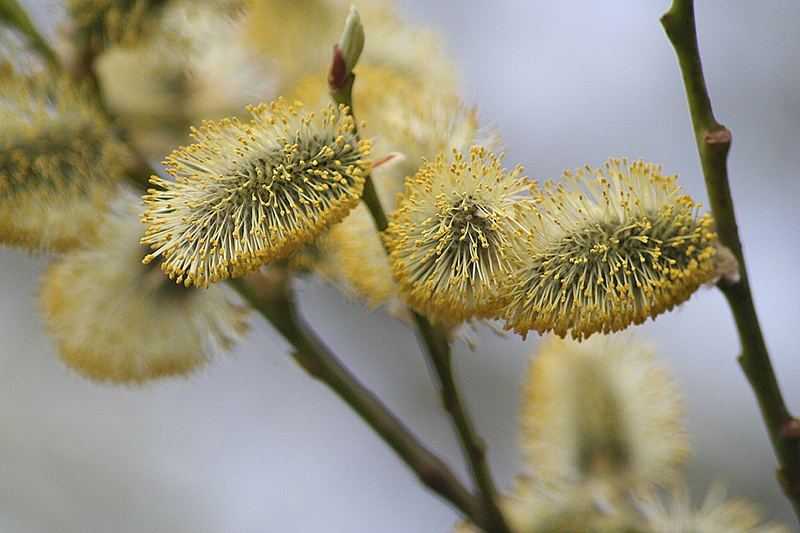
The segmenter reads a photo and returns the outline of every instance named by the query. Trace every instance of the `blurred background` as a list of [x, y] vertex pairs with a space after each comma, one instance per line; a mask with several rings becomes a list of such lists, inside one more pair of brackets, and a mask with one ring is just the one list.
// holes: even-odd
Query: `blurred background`
[[[0, 531], [15, 532], [370, 532], [393, 533], [450, 531], [458, 516], [420, 485], [388, 448], [326, 388], [310, 379], [287, 357], [285, 342], [260, 320], [231, 356], [186, 379], [163, 381], [140, 388], [97, 385], [65, 370], [42, 331], [36, 303], [37, 280], [48, 259], [8, 248], [0, 248]], [[667, 173], [679, 173], [686, 191], [699, 200], [706, 198], [676, 59], [657, 19], [668, 6], [667, 0], [636, 0], [608, 2], [508, 0], [498, 2], [397, 0], [409, 19], [435, 27], [462, 74], [465, 100], [478, 106], [483, 121], [497, 125], [505, 140], [508, 164], [520, 162], [534, 179], [556, 178], [564, 168], [600, 164], [611, 155], [662, 162]], [[755, 300], [775, 366], [790, 406], [800, 411], [800, 364], [797, 322], [800, 202], [800, 4], [794, 1], [704, 0], [696, 6], [701, 52], [715, 114], [733, 133], [730, 174]], [[792, 522], [791, 512], [774, 480], [775, 463], [753, 397], [736, 363], [738, 344], [730, 313], [718, 291], [703, 288], [680, 308], [638, 328], [640, 337], [656, 342], [685, 392], [694, 453], [687, 472], [696, 498], [714, 481], [724, 481], [732, 494], [757, 502], [770, 518]], [[312, 278], [296, 285], [303, 311], [319, 334], [423, 439], [463, 474], [463, 462], [411, 332], [384, 313], [368, 311]], [[487, 326], [478, 328], [474, 351], [462, 342], [455, 347], [455, 367], [479, 429], [488, 442], [490, 460], [500, 487], [509, 487], [520, 468], [516, 423], [521, 375], [539, 339], [498, 338]], [[52, 35], [63, 10], [54, 2], [27, 0], [38, 25]]]

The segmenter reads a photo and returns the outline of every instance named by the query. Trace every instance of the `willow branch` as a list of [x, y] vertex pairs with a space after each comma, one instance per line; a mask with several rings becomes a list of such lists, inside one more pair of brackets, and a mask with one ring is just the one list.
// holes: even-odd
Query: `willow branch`
[[357, 413], [395, 452], [411, 469], [423, 484], [451, 503], [467, 517], [473, 519], [480, 514], [480, 505], [442, 461], [419, 442], [413, 434], [372, 392], [368, 390], [308, 328], [299, 317], [294, 303], [287, 288], [276, 290], [275, 284], [261, 290], [241, 278], [229, 281], [240, 295], [286, 338], [293, 348], [292, 357], [312, 376], [328, 386]]
[[675, 50], [682, 74], [694, 131], [707, 189], [721, 244], [729, 248], [739, 262], [740, 280], [736, 282], [723, 281], [718, 284], [731, 308], [739, 336], [742, 350], [738, 360], [756, 396], [773, 447], [779, 462], [778, 478], [796, 513], [800, 518], [800, 424], [788, 411], [769, 357], [752, 299], [728, 180], [727, 157], [731, 141], [731, 132], [715, 120], [706, 87], [699, 54], [692, 0], [673, 0], [671, 7], [661, 18], [661, 22]]

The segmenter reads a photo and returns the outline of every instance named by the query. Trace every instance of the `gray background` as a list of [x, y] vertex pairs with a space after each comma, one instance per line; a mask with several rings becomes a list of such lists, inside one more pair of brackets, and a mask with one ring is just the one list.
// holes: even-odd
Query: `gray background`
[[[188, 379], [160, 383], [139, 389], [98, 386], [66, 371], [41, 333], [35, 298], [38, 274], [48, 259], [0, 247], [0, 530], [12, 532], [161, 531], [185, 532], [440, 532], [449, 530], [457, 516], [423, 488], [382, 443], [324, 387], [307, 378], [286, 356], [286, 344], [260, 321], [231, 357]], [[678, 172], [687, 191], [702, 200], [705, 196], [676, 61], [657, 20], [667, 1], [562, 2], [456, 0], [445, 2], [404, 1], [412, 18], [438, 26], [465, 77], [465, 99], [478, 105], [484, 120], [497, 124], [506, 138], [509, 163], [521, 162], [533, 178], [557, 177], [561, 170], [622, 155], [663, 162], [667, 172]], [[797, 310], [800, 291], [797, 281], [800, 138], [800, 4], [794, 1], [712, 0], [699, 2], [700, 44], [717, 117], [732, 130], [731, 177], [758, 310], [789, 404], [800, 410]], [[733, 493], [757, 501], [773, 518], [790, 519], [789, 510], [774, 482], [774, 461], [752, 396], [736, 364], [737, 344], [731, 318], [718, 291], [701, 289], [684, 307], [640, 328], [642, 336], [657, 341], [686, 394], [695, 451], [688, 474], [698, 495], [714, 480], [723, 480]], [[411, 332], [380, 313], [369, 313], [327, 287], [304, 282], [298, 286], [305, 314], [323, 337], [428, 443], [463, 472], [455, 440], [440, 410]], [[461, 344], [456, 347], [456, 369], [480, 430], [490, 443], [490, 459], [501, 486], [508, 486], [519, 469], [516, 416], [520, 375], [538, 340], [499, 339], [481, 327], [475, 352]], [[52, 25], [51, 4], [30, 0], [41, 24]]]

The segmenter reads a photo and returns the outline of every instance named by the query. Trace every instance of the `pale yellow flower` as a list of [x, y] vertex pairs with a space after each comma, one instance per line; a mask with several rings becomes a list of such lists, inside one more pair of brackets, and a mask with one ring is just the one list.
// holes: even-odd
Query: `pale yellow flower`
[[155, 160], [162, 158], [167, 148], [186, 143], [188, 126], [204, 119], [216, 119], [240, 113], [248, 103], [273, 100], [276, 96], [274, 64], [265, 59], [247, 44], [243, 34], [244, 14], [231, 8], [228, 3], [207, 1], [196, 2], [176, 1], [165, 6], [154, 30], [133, 45], [108, 47], [98, 58], [96, 68], [107, 105], [131, 132], [133, 139], [142, 151]]
[[[632, 527], [630, 518], [607, 502], [597, 503], [588, 492], [577, 487], [562, 483], [546, 483], [526, 477], [520, 477], [512, 492], [500, 498], [499, 504], [507, 524], [513, 533], [642, 533]], [[468, 523], [462, 523], [456, 526], [456, 533], [481, 533], [479, 529]]]
[[106, 202], [114, 193], [117, 181], [122, 177], [127, 153], [114, 137], [112, 128], [85, 92], [75, 87], [69, 79], [45, 73], [22, 75], [7, 67], [0, 69], [0, 184], [0, 242], [35, 249], [43, 248], [61, 250], [76, 246], [93, 232]]
[[467, 159], [457, 150], [450, 156], [443, 153], [423, 166], [415, 176], [408, 180], [405, 194], [399, 200], [399, 209], [392, 214], [385, 236], [393, 273], [400, 286], [401, 295], [410, 307], [428, 316], [432, 321], [451, 324], [474, 318], [484, 318], [497, 312], [502, 296], [500, 287], [508, 276], [520, 266], [520, 258], [516, 255], [517, 241], [526, 237], [520, 222], [531, 208], [530, 181], [520, 176], [522, 169], [518, 167], [509, 172], [502, 165], [501, 159], [481, 147], [471, 147]]
[[40, 299], [47, 332], [55, 344], [61, 357], [70, 368], [89, 378], [101, 381], [138, 383], [155, 378], [184, 374], [196, 369], [216, 354], [230, 347], [246, 330], [246, 309], [234, 302], [224, 287], [216, 286], [206, 290], [176, 286], [154, 265], [141, 265], [145, 250], [139, 243], [142, 227], [138, 220], [136, 197], [126, 194], [102, 221], [102, 231], [88, 244], [57, 259], [43, 274]]
[[[382, 65], [377, 67], [360, 62], [356, 70], [356, 79], [353, 89], [353, 103], [357, 117], [366, 121], [369, 127], [365, 133], [374, 140], [374, 153], [379, 157], [398, 154], [390, 163], [376, 168], [373, 173], [378, 181], [377, 186], [382, 201], [389, 212], [396, 206], [395, 195], [404, 190], [404, 178], [413, 176], [421, 166], [423, 158], [432, 159], [440, 152], [450, 152], [453, 148], [465, 153], [471, 145], [482, 145], [493, 151], [500, 147], [500, 140], [494, 130], [480, 127], [476, 109], [467, 107], [450, 87], [443, 87], [431, 82], [418, 81], [396, 70]], [[321, 106], [330, 99], [325, 75], [320, 72], [301, 79], [289, 93], [290, 98]]]
[[300, 106], [280, 101], [249, 108], [252, 120], [224, 119], [218, 122], [207, 121], [192, 134], [197, 143], [176, 150], [165, 159], [167, 170], [178, 182], [173, 182], [154, 177], [151, 181], [161, 189], [151, 189], [145, 200], [147, 208], [141, 220], [148, 225], [143, 242], [155, 250], [145, 258], [146, 263], [162, 255], [162, 268], [180, 284], [203, 286], [225, 278], [243, 275], [274, 259], [284, 257], [317, 237], [322, 230], [339, 221], [359, 202], [370, 163], [367, 159], [371, 142], [357, 139], [352, 118], [342, 109], [327, 108], [318, 113], [304, 112]]
[[541, 332], [552, 331], [561, 336], [571, 333], [577, 340], [597, 332], [617, 331], [669, 310], [689, 298], [696, 289], [712, 277], [715, 235], [710, 214], [698, 215], [699, 206], [688, 195], [682, 195], [675, 176], [662, 176], [660, 165], [611, 159], [603, 169], [579, 168], [575, 174], [566, 171], [560, 183], [548, 183], [540, 195], [536, 213], [529, 222], [534, 237], [525, 250], [526, 264], [510, 281], [505, 290], [511, 300], [500, 316], [506, 320], [506, 327], [524, 335], [531, 329]]
[[635, 342], [625, 335], [596, 335], [582, 342], [552, 336], [545, 340], [532, 360], [523, 388], [521, 423], [524, 450], [529, 466], [545, 479], [563, 480], [570, 483], [595, 485], [621, 489], [674, 480], [689, 451], [687, 434], [682, 424], [683, 403], [676, 385], [666, 369], [657, 361], [653, 349], [647, 345]]
[[759, 509], [751, 503], [741, 499], [727, 499], [725, 491], [718, 485], [711, 488], [699, 509], [694, 509], [688, 491], [684, 485], [679, 485], [668, 493], [666, 500], [654, 491], [648, 491], [635, 498], [638, 510], [644, 517], [648, 531], [655, 533], [789, 533], [789, 528], [775, 523], [767, 524], [763, 523], [762, 515]]

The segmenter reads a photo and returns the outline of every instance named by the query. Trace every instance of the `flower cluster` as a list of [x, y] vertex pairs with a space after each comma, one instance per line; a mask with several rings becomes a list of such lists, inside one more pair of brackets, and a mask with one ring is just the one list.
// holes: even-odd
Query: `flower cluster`
[[[499, 506], [514, 533], [615, 532], [783, 533], [780, 526], [764, 526], [753, 507], [712, 492], [698, 511], [691, 507], [679, 472], [689, 453], [682, 401], [674, 381], [650, 348], [614, 333], [683, 304], [704, 282], [737, 280], [737, 258], [717, 242], [713, 220], [658, 164], [612, 158], [601, 169], [587, 166], [540, 185], [504, 163], [500, 140], [458, 96], [452, 70], [431, 33], [406, 25], [383, 0], [363, 0], [361, 17], [353, 10], [345, 27], [346, 71], [341, 85], [334, 67], [327, 87], [321, 72], [349, 1], [223, 0], [69, 0], [77, 72], [91, 71], [98, 95], [51, 71], [25, 73], [0, 63], [0, 242], [62, 252], [44, 273], [39, 301], [46, 327], [67, 367], [95, 380], [130, 383], [189, 373], [230, 347], [247, 329], [246, 311], [219, 281], [273, 268], [274, 277], [261, 276], [263, 293], [250, 294], [253, 284], [234, 284], [298, 347], [306, 339], [294, 316], [274, 318], [290, 307], [289, 280], [301, 267], [329, 278], [359, 300], [417, 319], [428, 347], [440, 347], [462, 322], [495, 319], [520, 335], [554, 333], [543, 342], [524, 380], [521, 428], [527, 471]], [[117, 181], [132, 169], [118, 131], [135, 146], [140, 166], [172, 149], [143, 198], [143, 214]], [[354, 72], [365, 40], [360, 17], [378, 35]], [[187, 125], [203, 120], [183, 146]], [[350, 375], [334, 371], [337, 386]], [[350, 101], [366, 123], [356, 123]], [[466, 522], [458, 531], [476, 530]]]
[[[385, 210], [394, 211], [397, 207], [397, 196], [404, 191], [406, 178], [415, 175], [426, 159], [434, 159], [440, 152], [465, 151], [475, 143], [494, 149], [500, 144], [493, 131], [480, 128], [476, 111], [465, 106], [457, 96], [430, 84], [417, 84], [408, 76], [389, 68], [376, 68], [365, 65], [358, 70], [358, 82], [354, 89], [354, 98], [359, 104], [359, 114], [369, 125], [368, 131], [374, 142], [373, 151], [383, 159], [373, 167], [371, 178]], [[341, 223], [331, 227], [323, 239], [317, 243], [317, 254], [311, 265], [315, 271], [330, 279], [356, 298], [372, 306], [382, 306], [397, 313], [401, 305], [397, 283], [393, 277], [383, 243], [367, 208], [362, 203]], [[290, 94], [301, 101], [324, 102], [329, 99], [323, 76], [317, 75], [302, 79]]]
[[559, 183], [549, 182], [541, 189], [511, 173], [506, 180], [497, 159], [480, 148], [472, 148], [470, 164], [462, 163], [459, 152], [451, 164], [443, 153], [422, 168], [409, 182], [386, 234], [393, 271], [401, 287], [406, 303], [436, 321], [492, 317], [505, 319], [506, 327], [524, 335], [531, 330], [583, 338], [597, 332], [617, 331], [657, 315], [686, 300], [699, 286], [713, 278], [716, 236], [710, 215], [698, 215], [698, 205], [689, 196], [681, 194], [675, 176], [663, 176], [660, 167], [640, 161], [610, 160], [603, 169], [580, 168], [576, 173], [566, 172]]
[[273, 64], [247, 45], [243, 34], [246, 14], [230, 5], [233, 0], [203, 0], [195, 2], [181, 0], [162, 3], [147, 35], [132, 43], [109, 46], [98, 56], [95, 67], [106, 104], [129, 131], [131, 139], [142, 152], [152, 159], [161, 159], [166, 149], [186, 143], [189, 126], [205, 119], [216, 119], [239, 113], [251, 102], [267, 101], [275, 97], [275, 70]]
[[684, 411], [677, 387], [665, 369], [658, 363], [652, 348], [627, 337], [597, 335], [581, 343], [556, 337], [545, 339], [531, 364], [523, 390], [524, 401], [521, 411], [523, 440], [529, 464], [536, 465], [537, 473], [547, 478], [557, 478], [572, 483], [609, 482], [631, 487], [657, 482], [668, 483], [675, 480], [676, 469], [688, 455], [688, 438], [681, 422]]

